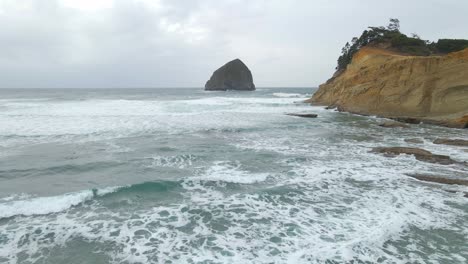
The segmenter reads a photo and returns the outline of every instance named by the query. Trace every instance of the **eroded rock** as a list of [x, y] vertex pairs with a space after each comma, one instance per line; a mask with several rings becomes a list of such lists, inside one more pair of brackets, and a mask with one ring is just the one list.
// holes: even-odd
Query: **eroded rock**
[[404, 139], [405, 142], [410, 143], [421, 144], [425, 142], [421, 139], [415, 138], [411, 138], [409, 139]]
[[419, 124], [421, 123], [421, 119], [416, 118], [402, 117], [395, 117], [397, 118], [392, 118], [393, 120], [404, 123], [413, 124]]
[[462, 179], [456, 179], [438, 176], [434, 175], [414, 174], [405, 174], [411, 177], [422, 181], [438, 183], [442, 184], [453, 185], [459, 185], [468, 186], [468, 180]]
[[456, 139], [448, 139], [438, 138], [440, 139], [436, 139], [433, 143], [435, 144], [439, 144], [455, 146], [468, 146], [468, 140]]
[[379, 124], [379, 126], [387, 128], [409, 128], [409, 126], [400, 122], [396, 122], [389, 121]]
[[286, 115], [299, 117], [306, 118], [317, 118], [318, 116], [317, 114], [313, 114], [301, 113], [287, 113]]
[[449, 156], [441, 155], [437, 155], [430, 152], [426, 150], [418, 148], [402, 147], [379, 147], [371, 149], [371, 152], [383, 154], [388, 157], [395, 157], [401, 154], [413, 155], [417, 160], [431, 163], [435, 163], [443, 165], [449, 165], [453, 164], [458, 163], [450, 158]]

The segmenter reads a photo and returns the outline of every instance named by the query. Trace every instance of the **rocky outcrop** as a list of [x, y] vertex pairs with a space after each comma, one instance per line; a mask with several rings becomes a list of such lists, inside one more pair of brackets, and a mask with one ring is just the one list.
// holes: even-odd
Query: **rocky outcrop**
[[205, 90], [210, 91], [221, 91], [232, 90], [251, 91], [255, 90], [255, 86], [253, 82], [253, 78], [251, 72], [245, 64], [239, 59], [234, 60], [229, 62], [214, 72], [210, 79], [207, 82], [205, 86]]
[[307, 118], [317, 118], [318, 116], [317, 114], [313, 114], [301, 113], [287, 113], [286, 115], [298, 117]]
[[409, 128], [409, 126], [405, 124], [398, 122], [386, 122], [379, 124], [379, 126], [387, 128]]
[[308, 102], [333, 106], [345, 111], [366, 115], [374, 115], [391, 118], [398, 120], [412, 120], [412, 122], [422, 122], [454, 127], [464, 128], [468, 127], [468, 49], [442, 56], [408, 56], [383, 49], [372, 47], [364, 47], [355, 54], [351, 62], [344, 71], [338, 73], [324, 84], [321, 85], [319, 89]]
[[433, 143], [435, 144], [439, 144], [455, 146], [468, 146], [468, 140], [458, 139], [450, 139], [438, 138], [440, 139], [436, 139]]
[[408, 139], [404, 139], [405, 142], [410, 143], [418, 144], [422, 144], [425, 142], [421, 139], [415, 138], [410, 138]]
[[[468, 186], [468, 180], [456, 178], [450, 178], [447, 176], [425, 175], [427, 174], [405, 174], [408, 176], [416, 179], [420, 181], [448, 185], [455, 185]], [[466, 198], [468, 198], [468, 192], [462, 192], [462, 195]], [[451, 193], [458, 193], [458, 191], [452, 190], [444, 190]]]
[[468, 186], [468, 180], [444, 177], [432, 175], [416, 174], [406, 174], [409, 176], [416, 179], [423, 181], [451, 185], [459, 185]]
[[372, 149], [371, 152], [383, 154], [388, 157], [395, 157], [401, 154], [413, 155], [417, 160], [431, 163], [435, 163], [443, 165], [449, 165], [458, 163], [450, 158], [449, 156], [441, 155], [437, 155], [423, 149], [406, 147], [378, 147]]

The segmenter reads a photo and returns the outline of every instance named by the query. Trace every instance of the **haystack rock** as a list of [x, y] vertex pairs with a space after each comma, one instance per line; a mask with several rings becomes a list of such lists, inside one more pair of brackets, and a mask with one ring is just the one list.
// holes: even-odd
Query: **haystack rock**
[[402, 120], [410, 120], [453, 127], [468, 128], [468, 49], [439, 56], [411, 56], [397, 53], [383, 49], [371, 47], [364, 47], [354, 55], [352, 61], [345, 70], [339, 73], [322, 85], [309, 101], [312, 103], [337, 106], [345, 111], [365, 115], [374, 115]]
[[207, 82], [205, 86], [205, 90], [210, 91], [221, 91], [232, 90], [247, 91], [251, 91], [255, 90], [255, 86], [253, 82], [252, 74], [248, 67], [239, 59], [234, 60], [229, 62], [214, 72], [210, 79]]

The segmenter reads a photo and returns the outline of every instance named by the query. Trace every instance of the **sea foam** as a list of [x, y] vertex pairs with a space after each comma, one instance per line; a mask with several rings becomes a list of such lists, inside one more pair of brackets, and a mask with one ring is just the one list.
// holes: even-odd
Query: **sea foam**
[[306, 97], [306, 95], [295, 93], [273, 93], [273, 96], [278, 97], [286, 98], [297, 97], [295, 98], [300, 97]]
[[242, 170], [241, 166], [238, 162], [216, 161], [212, 166], [207, 169], [205, 173], [200, 176], [189, 177], [190, 181], [191, 180], [218, 181], [225, 182], [245, 184], [250, 184], [264, 181], [268, 178], [269, 174], [267, 173], [254, 173]]
[[110, 193], [114, 192], [122, 187], [109, 187], [97, 190], [89, 190], [55, 196], [45, 197], [32, 197], [28, 195], [13, 196], [2, 198], [4, 202], [0, 203], [0, 218], [7, 218], [20, 215], [25, 216], [44, 215], [61, 212], [78, 205], [97, 196], [101, 196]]

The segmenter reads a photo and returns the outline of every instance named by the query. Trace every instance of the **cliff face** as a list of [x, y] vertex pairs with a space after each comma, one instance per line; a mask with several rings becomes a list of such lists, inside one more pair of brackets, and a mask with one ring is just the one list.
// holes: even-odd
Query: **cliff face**
[[468, 49], [442, 56], [405, 56], [386, 50], [368, 47], [363, 47], [355, 56], [344, 72], [339, 74], [320, 86], [318, 90], [309, 101], [313, 103], [337, 106], [344, 111], [368, 115], [375, 115], [392, 118], [414, 118], [426, 122], [455, 127], [468, 127]]

